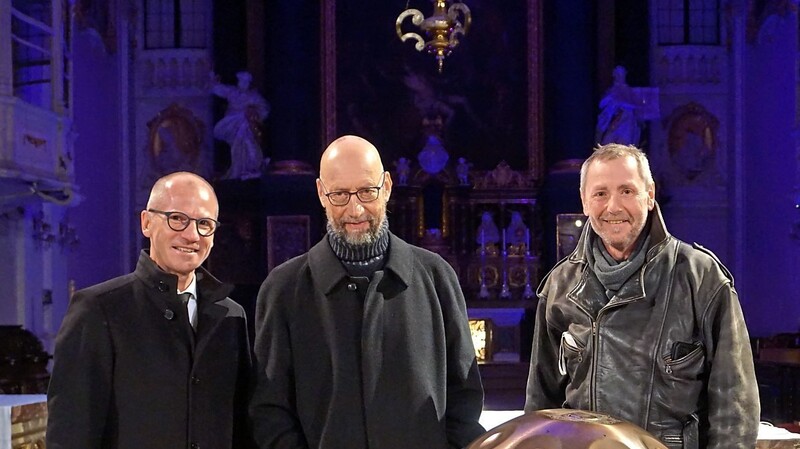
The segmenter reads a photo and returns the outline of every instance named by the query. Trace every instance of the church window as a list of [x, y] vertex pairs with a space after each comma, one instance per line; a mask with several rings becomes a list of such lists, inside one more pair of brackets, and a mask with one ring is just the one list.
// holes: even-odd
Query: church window
[[145, 0], [145, 46], [149, 49], [190, 48], [207, 48], [208, 11], [209, 2], [205, 0]]
[[658, 39], [659, 45], [720, 45], [720, 22], [719, 13], [720, 9], [719, 0], [660, 0], [658, 4], [657, 16], [658, 28]]

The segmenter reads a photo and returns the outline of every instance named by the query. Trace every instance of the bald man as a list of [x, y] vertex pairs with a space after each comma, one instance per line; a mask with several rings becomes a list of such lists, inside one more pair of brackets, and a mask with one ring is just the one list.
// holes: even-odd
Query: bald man
[[393, 185], [376, 148], [361, 137], [347, 136], [335, 140], [322, 155], [317, 183], [318, 198], [327, 215], [327, 235], [308, 252], [272, 270], [260, 289], [257, 302], [255, 351], [258, 363], [258, 384], [251, 407], [255, 438], [260, 448], [384, 449], [401, 448], [462, 448], [485, 431], [478, 422], [482, 407], [483, 393], [468, 326], [464, 299], [454, 270], [438, 255], [405, 242], [389, 232], [385, 208]]
[[248, 387], [251, 370], [251, 358], [243, 308], [227, 297], [232, 287], [222, 284], [200, 266], [210, 253], [218, 224], [218, 202], [213, 189], [203, 178], [188, 172], [177, 172], [159, 179], [153, 186], [147, 206], [140, 216], [142, 234], [150, 239], [150, 250], [142, 251], [134, 272], [76, 292], [57, 336], [52, 374], [48, 395], [49, 416], [46, 443], [49, 449], [248, 448], [249, 435], [246, 428]]

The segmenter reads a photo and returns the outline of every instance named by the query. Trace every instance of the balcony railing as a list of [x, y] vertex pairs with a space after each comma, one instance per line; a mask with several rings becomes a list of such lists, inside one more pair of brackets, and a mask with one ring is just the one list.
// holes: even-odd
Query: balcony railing
[[17, 5], [11, 0], [0, 0], [0, 180], [17, 180], [25, 184], [62, 188], [71, 186], [73, 179], [73, 145], [72, 116], [70, 107], [71, 89], [71, 16], [68, 2], [64, 0], [45, 0], [37, 2], [21, 2]]

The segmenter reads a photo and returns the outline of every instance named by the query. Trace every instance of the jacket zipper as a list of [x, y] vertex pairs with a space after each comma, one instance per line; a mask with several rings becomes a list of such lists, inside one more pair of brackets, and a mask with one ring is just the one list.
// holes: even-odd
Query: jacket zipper
[[589, 394], [590, 398], [590, 411], [597, 411], [596, 390], [596, 370], [597, 364], [596, 362], [599, 356], [599, 322], [606, 311], [615, 309], [632, 301], [625, 301], [612, 304], [608, 304], [599, 310], [596, 319], [592, 319], [590, 314], [584, 310], [584, 311], [589, 317], [591, 323], [592, 347], [590, 378], [590, 390]]
[[597, 320], [591, 320], [592, 346], [591, 373], [590, 374], [591, 379], [590, 386], [590, 410], [596, 411], [596, 363], [598, 355], [598, 342], [599, 338], [597, 330], [597, 322], [601, 318], [602, 310], [598, 313]]
[[[596, 362], [599, 352], [598, 348], [599, 336], [599, 322], [604, 312], [638, 300], [627, 300], [611, 304], [613, 298], [606, 305], [599, 310], [595, 319], [593, 319], [590, 313], [576, 301], [573, 300], [577, 307], [585, 313], [591, 323], [592, 341], [592, 350], [589, 388], [590, 410], [595, 412], [597, 408], [596, 393]], [[646, 252], [646, 261], [640, 269], [638, 274], [644, 286], [644, 277], [656, 253], [661, 251], [665, 245], [667, 238], [665, 238], [653, 246]], [[672, 367], [667, 367], [670, 371]]]
[[[577, 307], [587, 316], [591, 324], [592, 342], [592, 347], [589, 389], [590, 411], [596, 411], [597, 402], [596, 399], [596, 362], [599, 352], [598, 348], [599, 336], [599, 322], [603, 314], [607, 311], [635, 301], [636, 300], [628, 300], [622, 301], [612, 304], [613, 298], [597, 312], [597, 317], [593, 319], [592, 315], [581, 305], [576, 303]], [[641, 276], [643, 284], [644, 272], [648, 267], [651, 259], [648, 259], [640, 269], [639, 277]], [[656, 247], [652, 247], [648, 253], [649, 257], [649, 253]]]
[[[597, 321], [599, 321], [604, 309], [599, 311], [596, 319], [593, 319], [591, 314], [579, 304], [578, 307], [588, 318], [591, 324], [591, 336], [592, 352], [590, 362], [589, 396], [590, 406], [589, 411], [596, 411], [596, 400], [595, 396], [596, 384], [596, 361], [598, 352], [597, 345], [599, 338], [597, 330], [598, 328]], [[581, 351], [581, 360], [583, 359], [582, 355], [586, 348], [585, 346]]]
[[663, 356], [665, 364], [665, 370], [666, 374], [671, 375], [673, 374], [673, 365], [677, 365], [687, 360], [691, 357], [696, 353], [702, 350], [702, 347], [697, 347], [691, 351], [687, 354], [678, 359], [680, 362], [675, 364], [676, 360], [673, 360], [671, 355]]

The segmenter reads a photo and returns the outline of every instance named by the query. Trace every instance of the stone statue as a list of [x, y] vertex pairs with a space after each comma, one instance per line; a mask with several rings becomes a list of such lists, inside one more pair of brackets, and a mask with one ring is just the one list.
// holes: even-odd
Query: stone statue
[[512, 211], [510, 223], [506, 229], [507, 238], [507, 242], [512, 245], [528, 244], [528, 230], [523, 221], [521, 212], [516, 211]]
[[601, 100], [596, 132], [596, 141], [600, 144], [612, 143], [638, 145], [640, 138], [641, 130], [637, 113], [638, 103], [634, 91], [626, 82], [626, 68], [617, 65], [613, 72], [613, 84]]
[[232, 86], [221, 84], [217, 76], [212, 73], [212, 83], [211, 92], [215, 95], [227, 99], [228, 105], [225, 115], [215, 126], [213, 130], [214, 137], [229, 143], [231, 150], [231, 164], [229, 170], [223, 175], [222, 179], [247, 179], [259, 177], [261, 173], [261, 167], [265, 160], [261, 149], [262, 137], [261, 124], [267, 117], [270, 111], [270, 106], [262, 96], [250, 87], [252, 76], [247, 72], [238, 72], [237, 77], [238, 81], [237, 86]]
[[487, 211], [484, 211], [481, 216], [481, 222], [476, 231], [476, 243], [482, 246], [487, 246], [500, 241], [500, 233], [498, 228], [494, 221], [491, 213]]
[[435, 175], [444, 169], [449, 158], [449, 156], [438, 136], [434, 134], [429, 134], [425, 145], [418, 155], [418, 160], [423, 170], [431, 175]]
[[472, 164], [467, 162], [465, 158], [462, 157], [458, 158], [458, 163], [456, 167], [456, 172], [460, 185], [469, 185], [469, 171]]
[[407, 185], [408, 181], [408, 177], [410, 172], [410, 160], [405, 157], [400, 157], [394, 164], [396, 168], [396, 173], [398, 178], [397, 183], [399, 185]]

